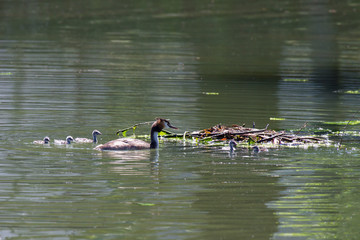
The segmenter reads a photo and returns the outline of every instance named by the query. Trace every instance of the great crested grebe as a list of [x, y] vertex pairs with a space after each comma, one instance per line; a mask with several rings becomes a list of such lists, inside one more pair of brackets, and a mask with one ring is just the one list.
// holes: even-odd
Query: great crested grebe
[[95, 129], [92, 133], [93, 139], [85, 138], [75, 138], [74, 142], [77, 143], [97, 143], [97, 137], [98, 135], [102, 135], [102, 133], [100, 131], [96, 130]]
[[47, 135], [43, 140], [36, 140], [32, 142], [35, 144], [49, 144], [50, 143], [50, 139]]
[[167, 127], [175, 129], [177, 129], [176, 127], [172, 126], [168, 120], [160, 118], [157, 118], [155, 122], [152, 124], [151, 129], [151, 142], [150, 144], [144, 141], [138, 139], [128, 138], [123, 138], [110, 141], [104, 144], [99, 145], [94, 148], [96, 150], [134, 150], [145, 149], [158, 148], [159, 145], [158, 134], [160, 132], [165, 128]]
[[58, 145], [67, 144], [71, 144], [72, 140], [73, 142], [74, 140], [72, 136], [68, 136], [67, 135], [66, 140], [54, 140], [54, 143]]

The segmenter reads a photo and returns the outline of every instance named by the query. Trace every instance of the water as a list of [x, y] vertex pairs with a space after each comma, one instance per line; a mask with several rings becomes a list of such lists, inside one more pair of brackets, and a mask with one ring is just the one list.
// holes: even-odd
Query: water
[[[0, 239], [282, 239], [356, 239], [359, 233], [359, 161], [358, 136], [344, 136], [344, 148], [272, 149], [267, 152], [254, 153], [247, 149], [239, 149], [234, 157], [216, 147], [162, 141], [159, 151], [96, 152], [93, 144], [62, 146], [38, 146], [31, 143], [48, 135], [52, 139], [64, 139], [68, 135], [75, 137], [90, 137], [92, 129], [102, 131], [100, 143], [116, 138], [115, 132], [139, 122], [151, 121], [156, 117], [169, 117], [180, 133], [207, 128], [218, 123], [256, 125], [261, 128], [269, 123], [271, 129], [299, 129], [306, 121], [309, 129], [328, 128], [332, 130], [343, 130], [344, 126], [328, 125], [323, 122], [359, 119], [359, 95], [346, 93], [359, 89], [359, 9], [360, 5], [354, 0], [341, 3], [330, 1], [285, 1], [227, 2], [207, 1], [179, 2], [165, 1], [85, 1], [3, 1], [1, 10], [0, 69], [0, 225]], [[140, 126], [136, 134], [148, 134], [150, 126]], [[356, 126], [349, 126], [345, 130], [359, 132]], [[269, 118], [284, 118], [284, 121], [274, 121]]]

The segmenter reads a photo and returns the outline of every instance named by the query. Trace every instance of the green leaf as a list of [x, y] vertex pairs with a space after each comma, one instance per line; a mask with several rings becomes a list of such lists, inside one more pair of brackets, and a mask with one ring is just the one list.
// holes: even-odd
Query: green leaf
[[360, 91], [358, 90], [349, 90], [344, 92], [346, 94], [360, 94]]
[[137, 203], [138, 205], [143, 206], [155, 206], [155, 204], [151, 203]]
[[0, 76], [9, 76], [13, 74], [10, 72], [0, 72]]
[[202, 139], [200, 139], [198, 140], [202, 143], [208, 143], [212, 141], [213, 139], [210, 137], [206, 137]]
[[202, 92], [202, 94], [207, 95], [219, 95], [219, 93], [217, 92]]
[[166, 132], [162, 131], [157, 135], [162, 136], [168, 135]]
[[122, 131], [123, 138], [124, 137], [126, 137], [126, 134], [128, 130], [124, 130], [126, 131]]
[[284, 118], [280, 118], [270, 117], [270, 120], [275, 121], [282, 121], [286, 119]]
[[254, 141], [254, 138], [253, 140], [250, 136], [248, 139], [248, 145], [253, 145], [257, 142]]

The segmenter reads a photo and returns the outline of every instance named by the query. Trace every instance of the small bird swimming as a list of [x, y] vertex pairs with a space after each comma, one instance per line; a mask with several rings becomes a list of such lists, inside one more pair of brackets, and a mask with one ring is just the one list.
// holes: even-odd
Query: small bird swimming
[[156, 118], [155, 122], [152, 124], [150, 133], [151, 137], [151, 142], [150, 144], [144, 141], [138, 139], [128, 138], [115, 139], [104, 144], [99, 145], [94, 148], [96, 150], [134, 150], [147, 149], [158, 148], [159, 146], [158, 133], [162, 131], [163, 129], [168, 127], [169, 128], [177, 129], [176, 127], [172, 126], [168, 120], [161, 118]]
[[255, 153], [264, 152], [268, 152], [268, 149], [264, 147], [260, 147], [255, 145], [255, 146], [252, 147], [253, 152]]
[[55, 138], [54, 142], [55, 144], [60, 145], [67, 144], [71, 144], [72, 140], [73, 142], [74, 140], [72, 136], [68, 136], [67, 135], [66, 140], [56, 140]]
[[93, 138], [94, 139], [84, 138], [75, 138], [74, 141], [76, 143], [97, 143], [97, 137], [98, 135], [102, 135], [102, 133], [101, 132], [97, 130], [93, 130], [92, 134]]
[[33, 144], [49, 144], [50, 143], [50, 139], [47, 135], [43, 140], [37, 140], [33, 141]]
[[237, 149], [234, 148], [238, 145], [237, 144], [234, 140], [230, 140], [229, 142], [229, 146], [222, 147], [221, 150], [228, 151], [230, 151], [230, 153], [235, 152], [233, 151]]
[[235, 148], [237, 145], [235, 141], [233, 140], [232, 139], [229, 143], [230, 151], [231, 153], [234, 152]]

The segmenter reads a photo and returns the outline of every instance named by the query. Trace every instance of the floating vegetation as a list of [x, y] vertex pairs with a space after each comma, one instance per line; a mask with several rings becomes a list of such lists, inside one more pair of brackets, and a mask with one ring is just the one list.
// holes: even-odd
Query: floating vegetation
[[346, 94], [360, 94], [360, 91], [358, 90], [349, 90], [344, 92]]
[[286, 119], [284, 118], [280, 118], [270, 117], [270, 120], [273, 121], [283, 121]]
[[12, 75], [12, 72], [0, 72], [0, 76], [8, 76]]
[[155, 204], [151, 203], [144, 203], [138, 202], [137, 204], [141, 206], [155, 206]]
[[217, 92], [202, 92], [202, 94], [207, 95], [219, 95], [219, 93]]
[[290, 133], [283, 131], [278, 132], [274, 130], [269, 130], [268, 125], [262, 129], [252, 128], [248, 128], [234, 124], [230, 126], [218, 125], [214, 126], [210, 128], [206, 129], [185, 134], [184, 133], [185, 137], [194, 138], [198, 138], [201, 140], [206, 139], [226, 141], [232, 139], [236, 141], [248, 144], [271, 143], [277, 145], [286, 144], [290, 144], [320, 143], [324, 143], [328, 140], [322, 137], [308, 136], [301, 136]]
[[360, 136], [360, 132], [358, 131], [335, 131], [330, 134], [333, 136], [343, 136], [354, 137], [358, 137]]
[[350, 121], [345, 121], [329, 122], [324, 122], [324, 124], [331, 125], [356, 125], [360, 124], [360, 120], [352, 120]]
[[340, 89], [333, 92], [335, 93], [344, 94], [355, 95], [359, 95], [360, 93], [360, 89], [356, 90], [348, 90]]
[[314, 129], [313, 132], [317, 135], [329, 135], [333, 134], [333, 131], [329, 129], [317, 128], [318, 129]]
[[296, 78], [287, 78], [283, 79], [283, 81], [288, 82], [308, 82], [309, 80], [308, 79]]

